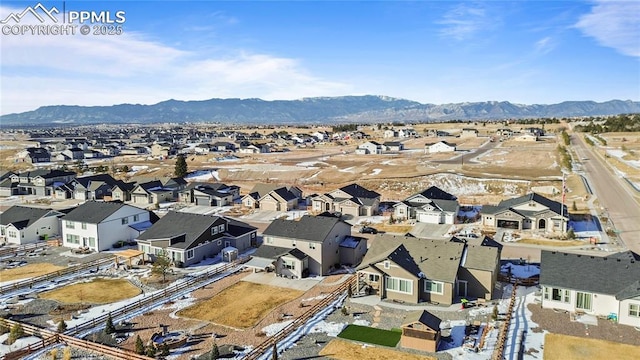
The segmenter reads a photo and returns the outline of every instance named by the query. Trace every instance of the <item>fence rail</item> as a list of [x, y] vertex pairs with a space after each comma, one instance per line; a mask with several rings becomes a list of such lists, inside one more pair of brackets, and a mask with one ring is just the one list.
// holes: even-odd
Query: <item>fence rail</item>
[[516, 292], [519, 282], [516, 280], [513, 287], [510, 301], [507, 312], [506, 318], [501, 325], [495, 349], [492, 355], [492, 360], [502, 360], [504, 355], [506, 341], [508, 336], [511, 319], [513, 312], [516, 300]]
[[354, 275], [344, 282], [335, 290], [328, 294], [329, 295], [317, 303], [295, 320], [277, 333], [267, 339], [256, 347], [242, 359], [251, 360], [257, 359], [262, 356], [272, 348], [276, 344], [287, 337], [294, 331], [300, 327], [322, 310], [345, 293], [351, 287], [353, 293], [353, 287], [356, 282], [356, 276]]
[[23, 289], [28, 287], [32, 287], [42, 282], [50, 281], [58, 277], [88, 270], [93, 267], [99, 267], [114, 261], [112, 258], [104, 258], [81, 264], [72, 266], [67, 268], [35, 277], [19, 281], [6, 285], [0, 287], [0, 295], [3, 295], [9, 292]]
[[73, 337], [89, 331], [99, 329], [105, 325], [107, 317], [111, 315], [113, 321], [117, 318], [145, 308], [152, 307], [168, 301], [178, 293], [191, 288], [195, 289], [208, 281], [214, 276], [224, 273], [248, 261], [251, 257], [240, 257], [233, 262], [207, 271], [195, 277], [190, 278], [186, 281], [166, 288], [149, 296], [127, 305], [119, 309], [92, 319], [82, 324], [75, 326], [64, 333], [59, 333], [32, 325], [5, 319], [6, 324], [12, 326], [19, 323], [23, 328], [26, 334], [42, 337], [42, 341], [22, 348], [0, 357], [0, 360], [16, 360], [34, 352], [41, 350], [57, 342], [63, 342], [71, 346], [99, 353], [117, 359], [150, 360], [151, 358], [137, 354], [125, 349], [112, 347]]
[[47, 247], [47, 242], [38, 242], [34, 243], [27, 244], [16, 247], [6, 247], [0, 248], [0, 259], [9, 255], [17, 255], [20, 253], [27, 253], [35, 250], [41, 248]]

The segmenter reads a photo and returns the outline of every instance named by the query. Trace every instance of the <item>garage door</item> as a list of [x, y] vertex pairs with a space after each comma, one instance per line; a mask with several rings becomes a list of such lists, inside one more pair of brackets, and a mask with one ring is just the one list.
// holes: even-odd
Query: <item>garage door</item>
[[203, 206], [208, 206], [210, 205], [209, 198], [207, 197], [196, 197], [196, 205]]
[[418, 216], [418, 220], [419, 222], [435, 224], [439, 224], [440, 222], [440, 214], [419, 214]]

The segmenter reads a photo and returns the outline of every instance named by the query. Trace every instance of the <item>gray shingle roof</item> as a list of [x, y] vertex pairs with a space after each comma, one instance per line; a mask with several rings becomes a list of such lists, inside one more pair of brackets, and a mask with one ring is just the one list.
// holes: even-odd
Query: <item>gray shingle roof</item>
[[157, 221], [153, 226], [138, 237], [139, 240], [147, 240], [172, 238], [184, 234], [185, 236], [185, 248], [187, 248], [205, 232], [210, 232], [211, 226], [215, 223], [220, 221], [221, 217], [217, 216], [178, 212], [172, 212], [167, 214]]
[[500, 252], [499, 248], [490, 246], [467, 245], [465, 260], [462, 266], [469, 269], [475, 269], [487, 271], [495, 271], [500, 259]]
[[321, 217], [305, 215], [297, 221], [291, 220], [284, 220], [276, 219], [264, 230], [263, 235], [280, 237], [318, 242], [323, 242], [327, 237], [336, 224], [343, 221], [337, 218], [329, 217]]
[[373, 199], [381, 197], [377, 192], [369, 190], [357, 184], [350, 184], [339, 189], [353, 197], [358, 198], [366, 198]]
[[[552, 211], [559, 215], [563, 213], [562, 208], [562, 204], [556, 201], [551, 200], [547, 198], [536, 193], [531, 193], [515, 198], [514, 198], [501, 201], [498, 205], [499, 207], [508, 208], [514, 207], [530, 201], [534, 201], [547, 207]], [[567, 214], [566, 209], [563, 214]]]
[[453, 200], [443, 200], [435, 199], [437, 200], [433, 200], [433, 203], [443, 211], [448, 212], [453, 212], [457, 211], [459, 205], [457, 201]]
[[292, 250], [291, 248], [279, 247], [267, 245], [263, 244], [257, 248], [255, 252], [250, 256], [254, 257], [263, 258], [276, 260], [278, 258], [288, 253]]
[[22, 229], [27, 227], [34, 222], [41, 218], [52, 210], [48, 209], [20, 206], [12, 206], [12, 207], [3, 212], [0, 216], [0, 224], [5, 225], [14, 224], [18, 229]]
[[437, 199], [442, 200], [456, 200], [457, 198], [453, 195], [435, 186], [432, 186], [427, 189], [426, 189], [419, 193], [419, 194], [424, 196], [429, 199], [433, 200]]
[[633, 283], [620, 291], [616, 295], [616, 299], [621, 300], [632, 299], [640, 299], [640, 280], [638, 280]]
[[392, 260], [416, 276], [421, 272], [429, 279], [452, 283], [454, 283], [458, 272], [465, 244], [452, 242], [445, 242], [441, 240], [432, 240], [384, 234], [378, 234], [366, 254], [359, 269], [362, 269], [386, 259]]
[[64, 216], [63, 220], [84, 222], [92, 224], [97, 224], [125, 206], [131, 206], [120, 202], [107, 202], [87, 201], [74, 209]]
[[547, 251], [543, 250], [541, 257], [541, 265], [540, 284], [542, 285], [612, 295], [620, 293], [640, 278], [640, 263], [626, 254], [603, 257]]

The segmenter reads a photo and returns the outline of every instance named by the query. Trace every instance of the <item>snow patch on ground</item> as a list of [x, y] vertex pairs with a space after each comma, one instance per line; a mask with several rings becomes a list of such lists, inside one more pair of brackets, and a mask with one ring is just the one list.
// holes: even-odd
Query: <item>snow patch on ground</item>
[[198, 181], [205, 182], [209, 180], [213, 180], [220, 181], [220, 178], [217, 170], [200, 170], [191, 173], [186, 176], [184, 180], [191, 181]]
[[512, 263], [508, 263], [500, 267], [502, 268], [499, 270], [503, 273], [508, 274], [511, 268], [511, 275], [520, 278], [527, 278], [539, 275], [540, 273], [540, 267], [537, 265], [528, 264], [526, 265], [517, 265]]
[[373, 169], [371, 173], [368, 175], [377, 175], [381, 173], [382, 169], [376, 169], [378, 168], [374, 169]]
[[348, 325], [345, 323], [326, 322], [325, 320], [321, 321], [311, 328], [310, 333], [324, 333], [331, 337], [335, 337]]
[[276, 334], [285, 328], [295, 320], [287, 320], [289, 321], [280, 322], [269, 325], [263, 328], [262, 327], [262, 331], [266, 334], [267, 338]]
[[337, 171], [342, 172], [346, 172], [353, 173], [355, 172], [354, 167], [349, 167], [344, 169], [340, 169]]

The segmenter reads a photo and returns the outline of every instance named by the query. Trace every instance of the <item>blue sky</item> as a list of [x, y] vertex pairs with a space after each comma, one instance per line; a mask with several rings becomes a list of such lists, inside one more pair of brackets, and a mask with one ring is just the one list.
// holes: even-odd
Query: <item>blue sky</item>
[[[299, 99], [303, 97], [377, 94], [436, 104], [495, 100], [527, 104], [548, 104], [571, 100], [640, 100], [640, 1], [390, 1], [362, 2], [350, 1], [322, 2], [300, 1], [265, 2], [161, 1], [98, 2], [66, 1], [65, 10], [126, 11], [122, 36], [66, 35], [61, 36], [1, 35], [1, 114], [32, 110], [45, 105], [108, 105], [122, 103], [153, 104], [167, 99], [194, 100], [225, 98]], [[3, 1], [0, 7], [0, 20], [38, 2]], [[42, 1], [45, 7], [62, 9], [62, 1]], [[25, 16], [19, 25], [39, 23], [34, 19]]]

